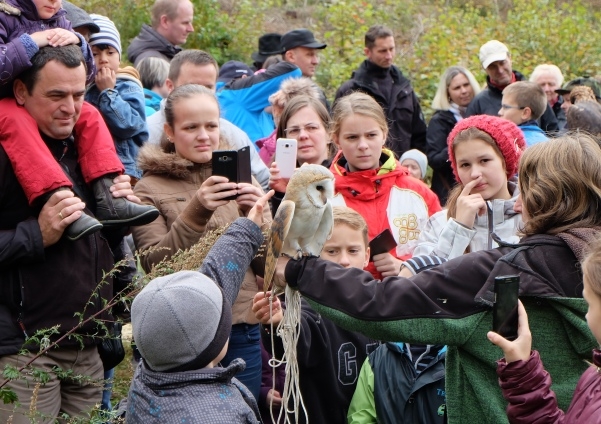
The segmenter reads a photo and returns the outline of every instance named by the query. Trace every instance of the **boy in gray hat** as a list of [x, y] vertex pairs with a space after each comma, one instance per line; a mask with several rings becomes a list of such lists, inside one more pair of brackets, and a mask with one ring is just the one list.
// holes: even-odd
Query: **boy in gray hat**
[[129, 391], [127, 410], [127, 423], [204, 422], [217, 424], [248, 423], [261, 423], [258, 407], [250, 391], [233, 376], [246, 367], [243, 359], [235, 359], [226, 369], [217, 365], [226, 353], [231, 326], [231, 306], [237, 295], [245, 273], [263, 240], [261, 228], [263, 208], [273, 193], [272, 191], [260, 199], [246, 218], [238, 218], [214, 244], [198, 272], [194, 271], [182, 271], [152, 280], [134, 299], [131, 309], [133, 334], [143, 359], [137, 369]]

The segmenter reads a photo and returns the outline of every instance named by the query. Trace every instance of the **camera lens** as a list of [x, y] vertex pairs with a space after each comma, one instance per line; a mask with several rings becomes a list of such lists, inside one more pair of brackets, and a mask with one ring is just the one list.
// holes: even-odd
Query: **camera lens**
[[288, 148], [291, 146], [289, 144], [285, 144], [285, 147]]

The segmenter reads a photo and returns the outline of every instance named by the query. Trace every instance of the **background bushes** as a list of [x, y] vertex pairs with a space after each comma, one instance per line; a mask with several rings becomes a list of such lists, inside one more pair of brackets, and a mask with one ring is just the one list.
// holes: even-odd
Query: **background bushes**
[[[542, 63], [553, 63], [559, 66], [568, 80], [581, 75], [596, 75], [601, 67], [601, 32], [596, 28], [600, 21], [599, 0], [564, 2], [557, 0], [462, 0], [331, 0], [192, 0], [195, 7], [194, 32], [189, 38], [185, 47], [207, 50], [221, 63], [234, 59], [251, 63], [250, 54], [256, 49], [258, 37], [265, 32], [274, 31], [282, 33], [294, 28], [303, 27], [311, 29], [318, 39], [328, 43], [328, 48], [323, 51], [316, 79], [330, 97], [363, 59], [363, 37], [368, 27], [376, 23], [387, 25], [395, 31], [397, 46], [396, 64], [410, 78], [427, 114], [439, 77], [446, 67], [458, 64], [468, 67], [483, 84], [485, 76], [477, 59], [478, 47], [489, 39], [499, 39], [508, 45], [512, 53], [514, 68], [528, 76], [535, 66]], [[143, 23], [150, 23], [149, 13], [153, 0], [73, 0], [89, 12], [105, 14], [114, 20], [121, 33], [124, 51]]]

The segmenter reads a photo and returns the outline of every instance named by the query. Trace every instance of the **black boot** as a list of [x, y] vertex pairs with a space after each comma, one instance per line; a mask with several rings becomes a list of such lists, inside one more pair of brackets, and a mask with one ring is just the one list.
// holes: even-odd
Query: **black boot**
[[86, 214], [82, 210], [82, 215], [75, 221], [65, 228], [64, 234], [69, 240], [74, 241], [102, 229], [103, 225], [96, 219]]
[[155, 220], [159, 216], [159, 211], [154, 206], [148, 205], [139, 205], [130, 201], [125, 198], [116, 198], [111, 195], [110, 188], [113, 184], [111, 177], [102, 177], [92, 183], [94, 193], [96, 201], [96, 217], [105, 227], [126, 226], [138, 226], [147, 224]]
[[[65, 228], [64, 234], [69, 240], [74, 241], [100, 230], [103, 226], [98, 220], [82, 211], [82, 216]], [[56, 191], [65, 190], [72, 190], [68, 187], [60, 187], [41, 196], [36, 199], [34, 205], [37, 205], [40, 209]]]

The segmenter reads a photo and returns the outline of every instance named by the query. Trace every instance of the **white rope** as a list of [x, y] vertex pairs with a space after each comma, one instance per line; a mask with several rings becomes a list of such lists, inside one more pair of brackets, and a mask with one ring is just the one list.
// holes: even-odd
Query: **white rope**
[[[277, 335], [281, 338], [284, 350], [283, 356], [281, 360], [277, 360], [275, 357], [273, 324], [271, 324], [271, 333], [272, 357], [269, 362], [273, 370], [273, 386], [275, 389], [275, 368], [284, 363], [285, 363], [285, 380], [283, 392], [281, 396], [282, 400], [282, 406], [276, 422], [279, 424], [283, 413], [285, 413], [283, 424], [299, 424], [301, 406], [307, 423], [309, 422], [306, 408], [300, 391], [297, 352], [298, 341], [300, 333], [301, 305], [301, 296], [299, 291], [291, 289], [287, 284], [285, 290], [286, 304], [286, 308], [283, 312], [283, 318], [277, 328]], [[273, 295], [269, 298], [270, 312], [270, 317], [273, 317], [272, 305], [273, 299]], [[274, 422], [272, 404], [272, 400], [270, 403], [270, 411], [272, 422]], [[294, 414], [294, 421], [289, 418]]]

